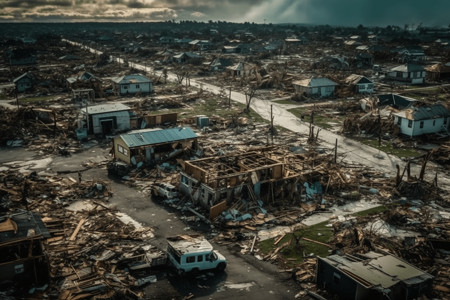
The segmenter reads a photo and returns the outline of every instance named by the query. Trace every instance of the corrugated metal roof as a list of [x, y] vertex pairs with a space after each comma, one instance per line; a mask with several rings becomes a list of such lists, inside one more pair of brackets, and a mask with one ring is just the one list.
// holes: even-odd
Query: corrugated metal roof
[[413, 106], [410, 108], [393, 114], [410, 120], [427, 120], [446, 117], [450, 117], [450, 111], [441, 104], [433, 104], [435, 105], [418, 107]]
[[[130, 107], [120, 103], [117, 103], [113, 104], [105, 104], [93, 106], [88, 106], [87, 109], [88, 110], [88, 114], [94, 114], [105, 113], [122, 111], [126, 110], [130, 110]], [[86, 113], [86, 108], [82, 108], [81, 110], [85, 113]]]
[[137, 130], [129, 133], [120, 135], [122, 139], [130, 148], [148, 145], [157, 144], [169, 143], [173, 142], [197, 138], [197, 136], [190, 127], [179, 127], [178, 128], [162, 129], [156, 129], [158, 130], [151, 129]]
[[397, 284], [398, 282], [410, 280], [414, 278], [421, 282], [433, 278], [431, 275], [411, 265], [392, 255], [375, 256], [370, 258], [359, 261], [354, 259], [354, 257], [351, 259], [345, 256], [333, 255], [320, 259], [352, 276], [357, 282], [359, 278], [363, 280], [362, 284], [366, 285], [368, 283], [372, 286], [381, 286], [384, 288], [388, 288]]
[[140, 83], [146, 83], [150, 82], [150, 79], [140, 74], [133, 74], [129, 75], [126, 75], [112, 79], [114, 80], [112, 81], [118, 84]]
[[369, 83], [373, 83], [373, 81], [372, 81], [366, 77], [362, 75], [354, 74], [350, 74], [345, 80], [346, 83], [349, 84], [360, 84]]
[[306, 79], [293, 82], [294, 86], [295, 85], [310, 87], [319, 87], [330, 86], [334, 86], [338, 85], [337, 83], [327, 78], [313, 78], [309, 79]]
[[418, 72], [425, 71], [425, 70], [422, 66], [414, 64], [407, 64], [405, 65], [401, 65], [391, 69], [391, 71], [406, 72]]

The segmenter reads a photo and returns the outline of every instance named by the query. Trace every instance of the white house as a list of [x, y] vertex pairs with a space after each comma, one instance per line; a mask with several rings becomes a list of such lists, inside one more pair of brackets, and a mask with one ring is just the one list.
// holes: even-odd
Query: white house
[[355, 92], [360, 93], [373, 93], [374, 84], [371, 80], [364, 76], [355, 74], [352, 74], [345, 79], [345, 83], [353, 87], [354, 87]]
[[306, 94], [307, 96], [318, 97], [322, 98], [323, 97], [327, 97], [333, 95], [335, 88], [338, 84], [335, 82], [327, 78], [313, 78], [309, 79], [306, 79], [293, 82], [294, 89], [297, 94]]
[[144, 93], [152, 93], [152, 82], [146, 77], [140, 74], [133, 74], [131, 75], [126, 75], [112, 79], [115, 84], [115, 90], [116, 94], [125, 95], [129, 94]]
[[88, 132], [92, 134], [109, 134], [120, 131], [129, 130], [130, 128], [130, 116], [131, 112], [129, 107], [123, 104], [117, 103], [113, 104], [105, 104], [85, 107], [80, 110], [83, 115], [83, 119], [80, 121], [79, 128], [87, 128]]
[[448, 133], [450, 121], [450, 111], [441, 104], [436, 104], [428, 106], [419, 106], [416, 104], [409, 108], [395, 113], [393, 113], [394, 117], [394, 121], [400, 128], [402, 134], [412, 137], [425, 134], [442, 132], [443, 131]]
[[406, 82], [412, 84], [423, 84], [425, 80], [426, 75], [426, 71], [422, 66], [413, 64], [406, 64], [390, 69], [386, 75], [386, 78], [393, 80], [398, 81]]

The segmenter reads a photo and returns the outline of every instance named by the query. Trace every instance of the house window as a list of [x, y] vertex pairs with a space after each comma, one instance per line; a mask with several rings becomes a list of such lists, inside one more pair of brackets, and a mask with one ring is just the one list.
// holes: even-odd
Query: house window
[[447, 123], [447, 118], [444, 118], [444, 120], [443, 124], [446, 125]]
[[369, 89], [373, 89], [374, 84], [373, 86], [373, 84], [368, 84], [367, 87]]
[[424, 121], [420, 121], [420, 128], [423, 128], [424, 126]]
[[436, 120], [433, 120], [433, 126], [437, 125], [436, 124]]
[[412, 120], [408, 120], [408, 128], [412, 128], [413, 121]]
[[194, 263], [195, 261], [195, 256], [190, 256], [186, 257], [186, 263]]
[[137, 85], [136, 83], [136, 89], [139, 89], [140, 88], [138, 83]]
[[118, 152], [123, 154], [127, 156], [128, 154], [128, 149], [125, 149], [123, 146], [119, 145], [118, 146]]
[[127, 90], [128, 89], [128, 85], [123, 85], [123, 89]]
[[402, 118], [398, 117], [397, 120], [397, 125], [399, 125], [400, 126], [402, 122]]
[[199, 255], [198, 257], [197, 255], [197, 262], [202, 262], [203, 260], [203, 255]]

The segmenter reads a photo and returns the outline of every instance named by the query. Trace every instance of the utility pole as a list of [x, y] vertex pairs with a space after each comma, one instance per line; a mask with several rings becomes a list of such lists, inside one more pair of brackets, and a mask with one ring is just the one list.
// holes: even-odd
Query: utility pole
[[336, 137], [335, 148], [334, 162], [336, 165], [337, 159], [337, 152], [338, 140]]

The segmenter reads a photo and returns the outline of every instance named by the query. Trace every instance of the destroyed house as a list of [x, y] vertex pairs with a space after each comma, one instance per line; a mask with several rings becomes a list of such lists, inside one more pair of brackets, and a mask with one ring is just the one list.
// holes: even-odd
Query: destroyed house
[[93, 106], [89, 106], [81, 109], [83, 116], [79, 123], [79, 128], [87, 128], [88, 133], [101, 135], [110, 134], [121, 131], [130, 130], [130, 120], [132, 114], [129, 107], [123, 104], [117, 103], [115, 104], [105, 104]]
[[166, 157], [169, 158], [181, 153], [186, 149], [197, 149], [197, 135], [188, 127], [178, 127], [167, 129], [150, 129], [138, 130], [115, 137], [113, 142], [114, 146], [114, 158], [130, 164], [136, 165], [140, 162], [150, 164]]
[[9, 215], [0, 216], [0, 282], [9, 281], [19, 282], [25, 284], [43, 284], [49, 280], [49, 272], [48, 259], [43, 246], [43, 241], [51, 236], [38, 214], [26, 211], [28, 212], [21, 212]]
[[387, 72], [386, 77], [388, 79], [396, 81], [404, 82], [412, 84], [423, 84], [426, 76], [426, 71], [422, 66], [413, 64], [406, 64], [393, 68]]
[[318, 159], [324, 160], [320, 155], [310, 160], [301, 154], [285, 153], [281, 156], [271, 151], [261, 150], [263, 151], [251, 151], [244, 154], [236, 154], [224, 156], [198, 159], [184, 162], [183, 171], [180, 180], [179, 188], [182, 193], [189, 195], [197, 203], [205, 207], [210, 208], [225, 201], [229, 204], [239, 198], [248, 200], [260, 206], [264, 203], [268, 203], [276, 201], [292, 200], [298, 196], [304, 182], [308, 181], [312, 182], [321, 176], [318, 172], [310, 169], [309, 163]]
[[126, 75], [113, 79], [114, 85], [114, 90], [117, 95], [124, 95], [142, 93], [149, 93], [153, 92], [151, 80], [144, 76], [140, 74], [133, 74], [131, 75]]
[[35, 80], [34, 76], [31, 73], [27, 72], [16, 78], [13, 81], [16, 87], [16, 91], [19, 92], [24, 92], [32, 88]]
[[414, 104], [417, 100], [407, 97], [396, 94], [381, 94], [377, 96], [378, 100], [378, 106], [382, 107], [385, 106], [391, 106], [392, 108], [401, 110], [409, 107]]
[[425, 105], [420, 106], [418, 102], [417, 103], [406, 109], [393, 113], [395, 119], [394, 120], [395, 124], [399, 127], [402, 134], [412, 137], [427, 134], [432, 134], [442, 132], [449, 133], [450, 115], [449, 110], [441, 104]]
[[317, 266], [317, 287], [325, 289], [342, 299], [367, 300], [374, 300], [391, 299], [400, 300], [415, 299], [431, 291], [432, 286], [433, 276], [392, 255], [385, 255], [374, 252], [369, 252], [365, 254], [353, 255], [332, 255], [325, 258], [318, 257]]
[[335, 88], [338, 84], [335, 82], [327, 78], [312, 78], [308, 79], [300, 80], [292, 83], [297, 94], [303, 94], [310, 97], [320, 97], [318, 98], [327, 97], [333, 95]]

